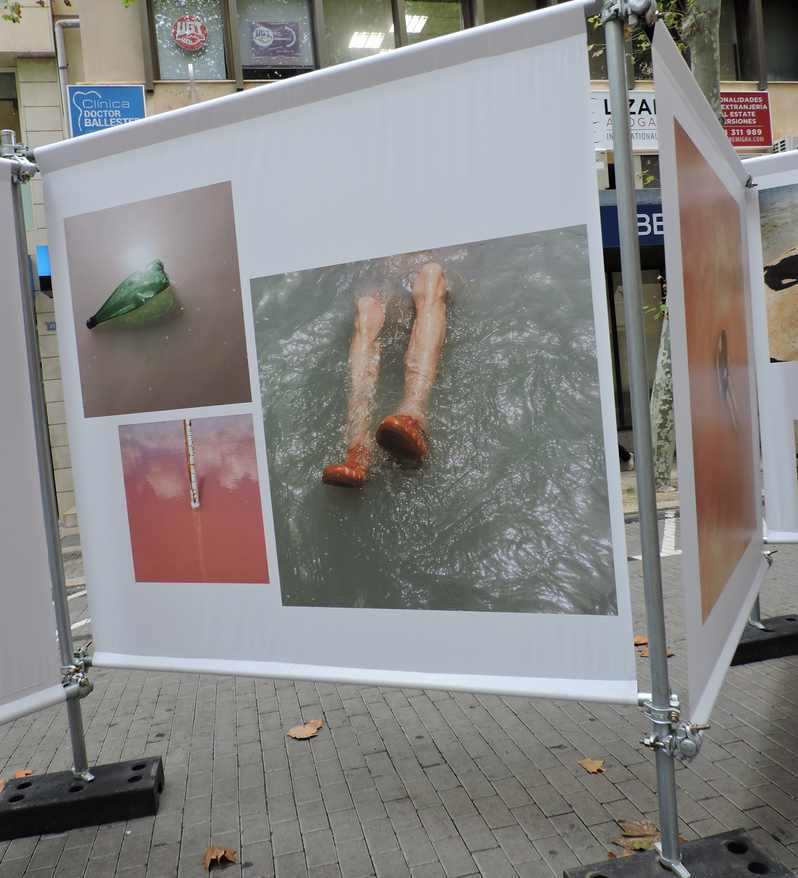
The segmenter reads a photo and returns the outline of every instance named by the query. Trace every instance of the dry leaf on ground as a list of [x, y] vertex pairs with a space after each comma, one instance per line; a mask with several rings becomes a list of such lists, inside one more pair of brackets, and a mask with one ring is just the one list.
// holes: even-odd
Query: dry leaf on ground
[[586, 770], [585, 771], [591, 774], [603, 773], [604, 769], [605, 760], [601, 759], [584, 758], [577, 763]]
[[638, 647], [639, 646], [644, 646], [648, 645], [648, 640], [647, 636], [643, 635], [634, 635], [634, 646]]
[[[640, 657], [649, 657], [649, 651], [648, 647], [643, 647], [637, 651]], [[668, 658], [673, 656], [675, 653], [669, 646], [666, 650], [666, 655]]]
[[7, 782], [2, 779], [0, 779], [0, 792], [1, 794], [6, 784], [6, 783]]
[[617, 822], [624, 836], [628, 837], [641, 836], [657, 836], [659, 831], [655, 823], [647, 820], [619, 820]]
[[626, 837], [627, 836], [611, 838], [611, 842], [617, 845], [627, 851], [633, 852], [646, 851], [650, 850], [658, 840], [658, 835], [651, 836], [647, 835], [646, 836]]
[[33, 772], [29, 769], [19, 770], [19, 771], [15, 772], [14, 777], [16, 779], [24, 778], [27, 777], [32, 776]]
[[299, 740], [304, 740], [316, 736], [324, 724], [322, 720], [310, 720], [302, 725], [296, 726], [292, 728], [287, 732], [287, 736]]
[[235, 849], [212, 846], [209, 846], [206, 850], [202, 862], [203, 866], [206, 871], [210, 871], [212, 864], [237, 863], [237, 853]]

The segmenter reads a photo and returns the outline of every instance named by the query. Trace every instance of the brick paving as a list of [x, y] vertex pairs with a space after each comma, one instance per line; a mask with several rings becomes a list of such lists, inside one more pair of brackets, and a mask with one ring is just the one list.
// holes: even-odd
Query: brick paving
[[[168, 779], [158, 817], [0, 843], [0, 878], [112, 878], [179, 878], [204, 875], [200, 857], [209, 843], [238, 849], [240, 863], [211, 871], [227, 878], [467, 878], [553, 878], [566, 868], [605, 859], [620, 818], [657, 818], [653, 757], [638, 741], [647, 727], [638, 708], [439, 692], [176, 674], [92, 670], [96, 691], [83, 702], [89, 754], [95, 764], [162, 753]], [[682, 835], [693, 838], [742, 827], [777, 860], [798, 869], [798, 656], [730, 669], [701, 757], [677, 773]], [[0, 776], [27, 767], [38, 773], [69, 767], [70, 754], [64, 709], [52, 709], [0, 727]], [[663, 559], [674, 689], [686, 692], [686, 650], [681, 619], [678, 556]], [[798, 563], [798, 548], [781, 547], [763, 595], [764, 617], [798, 609], [793, 573]], [[312, 717], [327, 723], [317, 738], [303, 742], [286, 739], [287, 728]], [[644, 631], [639, 561], [630, 562], [637, 632]], [[588, 776], [576, 762], [586, 756], [605, 759], [605, 773]], [[628, 525], [630, 554], [639, 553], [635, 524]], [[83, 599], [72, 600], [73, 620], [85, 613]], [[640, 658], [640, 687], [647, 689], [647, 661]], [[89, 625], [75, 631], [87, 638]]]

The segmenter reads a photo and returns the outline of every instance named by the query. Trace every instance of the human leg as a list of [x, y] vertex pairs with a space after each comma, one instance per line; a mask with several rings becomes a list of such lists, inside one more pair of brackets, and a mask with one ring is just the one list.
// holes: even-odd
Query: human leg
[[416, 313], [405, 361], [405, 395], [396, 412], [383, 420], [376, 434], [377, 442], [391, 453], [414, 460], [421, 460], [428, 452], [428, 444], [425, 436], [428, 400], [436, 375], [446, 333], [446, 282], [443, 270], [439, 264], [431, 262], [424, 265], [414, 280], [413, 297]]
[[351, 385], [346, 418], [345, 439], [347, 446], [347, 455], [344, 463], [327, 465], [323, 471], [322, 478], [325, 483], [338, 486], [357, 487], [366, 481], [373, 445], [371, 428], [377, 379], [379, 374], [380, 346], [378, 337], [384, 323], [385, 311], [384, 302], [374, 294], [358, 298], [356, 303], [354, 326], [349, 358]]

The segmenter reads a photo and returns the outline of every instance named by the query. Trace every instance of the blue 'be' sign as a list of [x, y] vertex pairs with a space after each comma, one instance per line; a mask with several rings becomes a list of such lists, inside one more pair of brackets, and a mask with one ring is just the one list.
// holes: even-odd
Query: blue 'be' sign
[[73, 137], [96, 132], [127, 123], [145, 117], [145, 104], [144, 85], [95, 85], [68, 85], [71, 126]]

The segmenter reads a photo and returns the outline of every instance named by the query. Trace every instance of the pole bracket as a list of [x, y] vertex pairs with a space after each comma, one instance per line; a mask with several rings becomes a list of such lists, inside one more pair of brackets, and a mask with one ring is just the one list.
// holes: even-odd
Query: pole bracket
[[84, 698], [93, 691], [93, 684], [88, 675], [88, 670], [91, 666], [91, 660], [83, 646], [74, 651], [74, 660], [72, 664], [61, 666], [62, 678], [62, 685], [66, 687], [74, 685], [78, 685], [78, 698]]
[[15, 166], [12, 170], [12, 181], [18, 183], [26, 183], [38, 172], [38, 168], [33, 161], [33, 152], [24, 145], [16, 142], [16, 133], [10, 129], [3, 129], [0, 133], [0, 157], [15, 162]]
[[657, 20], [657, 9], [656, 0], [605, 0], [600, 17], [602, 25], [611, 20], [619, 19], [633, 28], [638, 26], [652, 28]]

